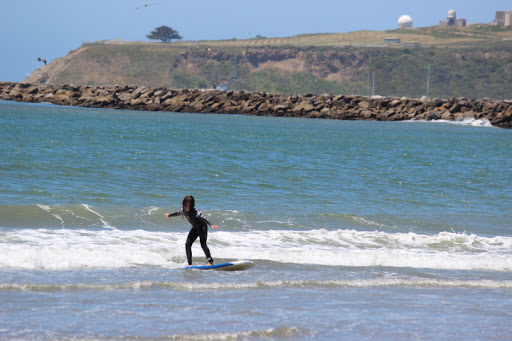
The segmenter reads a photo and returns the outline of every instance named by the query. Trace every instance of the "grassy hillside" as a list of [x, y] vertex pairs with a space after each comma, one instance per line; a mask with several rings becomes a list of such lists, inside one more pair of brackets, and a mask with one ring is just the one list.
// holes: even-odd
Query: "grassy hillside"
[[[108, 41], [85, 44], [80, 48], [36, 71], [26, 81], [36, 83], [109, 85], [143, 85], [157, 87], [188, 88], [209, 88], [223, 83], [230, 89], [279, 93], [315, 93], [350, 94], [419, 97], [427, 94], [428, 65], [430, 65], [430, 94], [434, 97], [458, 97], [479, 98], [488, 97], [500, 99], [512, 97], [512, 30], [485, 25], [473, 25], [465, 28], [433, 27], [395, 30], [382, 32], [362, 31], [343, 34], [317, 34], [280, 38], [238, 40], [179, 42], [171, 43]], [[386, 38], [401, 39], [401, 44], [384, 42]], [[417, 43], [422, 47], [406, 47], [407, 43]]]

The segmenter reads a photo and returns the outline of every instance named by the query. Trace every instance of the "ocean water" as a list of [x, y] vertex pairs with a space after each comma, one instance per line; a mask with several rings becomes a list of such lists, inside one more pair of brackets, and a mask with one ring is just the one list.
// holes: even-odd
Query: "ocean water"
[[[45, 104], [22, 104], [0, 101], [0, 339], [73, 340], [307, 340], [375, 340], [501, 340], [512, 339], [512, 131], [490, 127], [486, 122], [360, 122], [305, 119], [142, 112], [64, 107]], [[185, 240], [190, 227], [183, 218], [164, 219], [164, 213], [178, 211], [184, 195], [194, 194], [197, 207], [220, 228], [209, 232], [208, 243], [216, 263], [244, 258], [257, 264], [247, 272], [185, 271]], [[198, 242], [193, 247], [194, 263], [206, 262]]]

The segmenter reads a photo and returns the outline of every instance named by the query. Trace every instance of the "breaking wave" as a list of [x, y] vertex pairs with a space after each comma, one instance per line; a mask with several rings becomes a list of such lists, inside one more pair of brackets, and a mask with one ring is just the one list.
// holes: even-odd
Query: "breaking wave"
[[[399, 267], [456, 270], [479, 270], [512, 271], [512, 237], [484, 237], [473, 234], [446, 232], [430, 235], [414, 233], [393, 233], [378, 231], [360, 231], [343, 229], [331, 230], [322, 229], [296, 230], [275, 230], [238, 231], [212, 230], [209, 234], [209, 245], [216, 259], [238, 259], [261, 260], [282, 263], [313, 264], [329, 266], [374, 267]], [[169, 268], [181, 268], [184, 262], [184, 243], [187, 233], [172, 230], [162, 231], [102, 229], [9, 229], [0, 229], [0, 269], [37, 269], [54, 270], [137, 267], [142, 266], [155, 266]], [[193, 248], [195, 256], [203, 256], [197, 242]]]

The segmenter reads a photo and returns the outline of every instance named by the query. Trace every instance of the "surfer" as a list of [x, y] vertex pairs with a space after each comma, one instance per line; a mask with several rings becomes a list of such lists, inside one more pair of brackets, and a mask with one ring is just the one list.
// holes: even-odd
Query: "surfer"
[[179, 211], [171, 214], [165, 213], [166, 218], [182, 215], [185, 217], [192, 226], [187, 238], [185, 246], [186, 246], [186, 253], [188, 264], [192, 266], [192, 245], [199, 236], [200, 239], [200, 243], [207, 259], [207, 264], [212, 266], [213, 261], [208, 247], [206, 243], [207, 239], [208, 227], [209, 224], [212, 228], [219, 228], [215, 225], [212, 225], [208, 219], [199, 211], [195, 207], [195, 200], [193, 196], [189, 195], [190, 196], [185, 196], [182, 202], [182, 209]]

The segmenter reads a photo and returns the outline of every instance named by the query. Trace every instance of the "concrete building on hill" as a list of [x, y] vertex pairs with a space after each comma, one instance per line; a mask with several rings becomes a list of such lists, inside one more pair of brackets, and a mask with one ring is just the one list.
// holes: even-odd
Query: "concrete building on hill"
[[493, 24], [497, 26], [503, 26], [508, 27], [512, 26], [512, 10], [510, 11], [496, 11], [496, 15]]
[[440, 26], [457, 26], [461, 27], [466, 26], [467, 20], [465, 19], [457, 18], [456, 11], [452, 9], [448, 11], [447, 21], [442, 21], [440, 22]]

